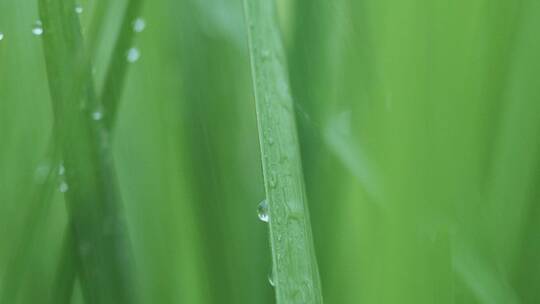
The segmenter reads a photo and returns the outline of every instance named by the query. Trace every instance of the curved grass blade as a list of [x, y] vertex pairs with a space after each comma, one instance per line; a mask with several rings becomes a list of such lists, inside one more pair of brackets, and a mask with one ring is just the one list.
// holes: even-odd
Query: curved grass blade
[[277, 21], [276, 10], [274, 1], [258, 0], [244, 0], [245, 15], [248, 26], [248, 38], [254, 88], [266, 194], [268, 203], [270, 238], [274, 268], [274, 281], [278, 304], [306, 303], [319, 304], [323, 302], [317, 264], [314, 250], [300, 156], [299, 145], [293, 107], [293, 101], [290, 93], [284, 51]]
[[[39, 6], [44, 28], [43, 38], [45, 58], [55, 118], [55, 129], [62, 151], [66, 172], [66, 180], [69, 186], [66, 196], [79, 262], [79, 273], [84, 296], [88, 303], [138, 303], [134, 281], [132, 259], [118, 191], [116, 185], [108, 133], [102, 122], [93, 120], [88, 110], [80, 102], [84, 100], [95, 105], [91, 80], [83, 82], [78, 76], [78, 67], [90, 66], [80, 62], [80, 58], [84, 58], [79, 24], [73, 10], [74, 3], [57, 0], [39, 0]], [[86, 75], [90, 74], [90, 70], [82, 72]]]

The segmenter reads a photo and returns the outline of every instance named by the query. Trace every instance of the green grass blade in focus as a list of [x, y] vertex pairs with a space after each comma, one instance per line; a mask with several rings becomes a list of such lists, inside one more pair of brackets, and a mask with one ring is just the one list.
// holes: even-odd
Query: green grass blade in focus
[[252, 70], [253, 83], [255, 93], [263, 169], [269, 218], [270, 236], [273, 264], [273, 280], [276, 290], [277, 303], [282, 304], [305, 303], [319, 304], [323, 302], [316, 258], [314, 250], [302, 170], [294, 113], [294, 107], [289, 88], [285, 55], [277, 20], [274, 1], [245, 0], [244, 3]]

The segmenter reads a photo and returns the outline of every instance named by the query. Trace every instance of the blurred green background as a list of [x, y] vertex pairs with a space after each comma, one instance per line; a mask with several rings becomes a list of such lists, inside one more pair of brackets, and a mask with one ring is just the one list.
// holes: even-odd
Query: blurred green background
[[[533, 0], [392, 0], [278, 0], [278, 4], [294, 99], [314, 238], [326, 303], [540, 303], [540, 76], [540, 2]], [[141, 15], [147, 24], [143, 32], [136, 34], [135, 43], [142, 57], [130, 65], [114, 137], [114, 156], [136, 264], [136, 278], [143, 303], [274, 303], [273, 289], [268, 280], [271, 264], [266, 225], [258, 220], [255, 210], [264, 197], [257, 129], [241, 0], [147, 0]], [[36, 193], [43, 181], [43, 172], [55, 165], [47, 162], [46, 156], [52, 129], [52, 113], [41, 39], [30, 32], [38, 17], [36, 1], [1, 0], [0, 9], [0, 159], [0, 286], [11, 286], [14, 303], [40, 303], [51, 294], [67, 217], [63, 196], [56, 184], [44, 210], [28, 224], [28, 215], [36, 212]], [[100, 87], [124, 1], [117, 1], [106, 13], [106, 30], [95, 64], [95, 80]], [[81, 23], [86, 27], [96, 0], [82, 1]], [[29, 246], [24, 241], [26, 228], [38, 231]], [[71, 303], [83, 303], [78, 285]], [[6, 271], [17, 264], [15, 274]]]

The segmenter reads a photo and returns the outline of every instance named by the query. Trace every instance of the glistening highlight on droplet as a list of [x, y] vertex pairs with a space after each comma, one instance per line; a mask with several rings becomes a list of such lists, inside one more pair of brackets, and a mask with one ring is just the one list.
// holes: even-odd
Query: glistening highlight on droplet
[[258, 206], [257, 211], [257, 212], [259, 219], [264, 222], [268, 222], [269, 221], [268, 204], [265, 198]]
[[75, 12], [78, 14], [82, 14], [83, 12], [83, 8], [81, 4], [76, 4], [75, 7]]
[[145, 29], [146, 25], [146, 24], [145, 20], [139, 17], [139, 18], [136, 19], [133, 24], [133, 28], [134, 32], [140, 33], [141, 32]]
[[139, 49], [133, 47], [129, 49], [127, 53], [127, 61], [132, 63], [137, 61], [140, 57], [140, 53]]
[[61, 182], [59, 187], [59, 191], [63, 193], [67, 192], [69, 189], [69, 187], [67, 183], [63, 181], [64, 182]]
[[272, 269], [268, 276], [268, 280], [271, 286], [274, 287], [275, 287], [275, 279], [274, 270]]
[[93, 120], [98, 121], [102, 119], [103, 117], [103, 112], [101, 110], [97, 110], [93, 112], [92, 113], [91, 115]]
[[37, 20], [34, 25], [32, 29], [32, 34], [36, 35], [34, 36], [38, 36], [42, 35], [44, 30], [43, 29], [42, 22], [39, 20]]

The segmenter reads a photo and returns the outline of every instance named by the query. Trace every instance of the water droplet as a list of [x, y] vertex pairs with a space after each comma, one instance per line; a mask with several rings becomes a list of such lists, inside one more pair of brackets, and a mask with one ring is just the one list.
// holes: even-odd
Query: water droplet
[[64, 193], [68, 191], [69, 189], [69, 188], [68, 184], [64, 181], [63, 180], [60, 184], [59, 189], [60, 192]]
[[93, 112], [92, 113], [91, 115], [93, 120], [98, 121], [102, 119], [103, 117], [103, 112], [101, 110], [97, 110]]
[[258, 216], [260, 220], [264, 222], [269, 222], [268, 205], [266, 200], [264, 200], [258, 205], [257, 212]]
[[0, 34], [0, 41], [4, 39], [4, 35], [1, 31]]
[[146, 23], [145, 20], [139, 17], [139, 18], [136, 19], [133, 24], [133, 30], [138, 33], [142, 32], [145, 28], [146, 27]]
[[58, 174], [61, 176], [65, 174], [65, 168], [63, 164], [64, 163], [60, 163], [60, 164], [58, 168]]
[[268, 280], [271, 286], [274, 287], [275, 287], [275, 277], [273, 268], [271, 272], [270, 272], [268, 276]]
[[44, 182], [49, 174], [51, 167], [49, 163], [47, 162], [43, 162], [36, 167], [35, 174], [35, 179], [40, 183]]
[[42, 22], [39, 20], [37, 20], [34, 25], [32, 29], [32, 33], [36, 36], [38, 36], [42, 35], [44, 30], [43, 29]]
[[82, 14], [83, 12], [83, 8], [81, 4], [76, 4], [75, 7], [75, 12], [78, 14]]
[[137, 61], [140, 57], [140, 52], [138, 48], [133, 47], [128, 50], [127, 57], [128, 62], [130, 62], [132, 63]]

